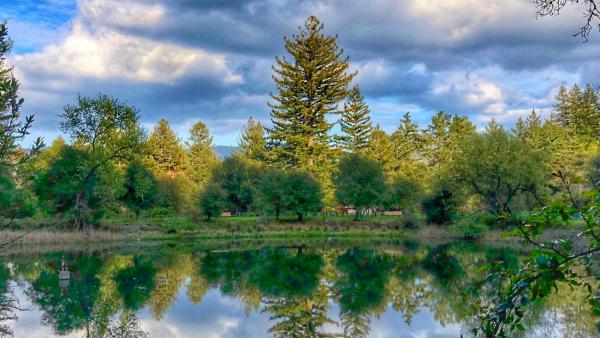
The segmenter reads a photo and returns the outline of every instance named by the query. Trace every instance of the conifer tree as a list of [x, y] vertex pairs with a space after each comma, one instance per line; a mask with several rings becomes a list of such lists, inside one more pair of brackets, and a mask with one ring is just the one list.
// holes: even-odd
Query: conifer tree
[[422, 153], [425, 141], [419, 129], [418, 125], [413, 122], [408, 112], [404, 115], [400, 125], [397, 129], [391, 136], [395, 157], [395, 165], [391, 175], [409, 177], [414, 176], [418, 173], [418, 177], [423, 177], [423, 173], [426, 169], [423, 162]]
[[168, 121], [164, 119], [161, 119], [154, 128], [148, 140], [148, 146], [151, 157], [154, 161], [154, 164], [159, 171], [159, 174], [167, 174], [172, 176], [176, 174], [184, 172], [187, 167], [188, 163], [187, 155], [176, 134], [170, 127]]
[[239, 142], [240, 151], [245, 158], [257, 161], [265, 161], [265, 156], [266, 146], [265, 129], [260, 122], [255, 122], [253, 118], [249, 117], [246, 125], [240, 137]]
[[209, 131], [205, 124], [201, 122], [198, 122], [192, 126], [189, 132], [189, 139], [186, 143], [189, 156], [189, 172], [190, 176], [195, 183], [201, 187], [205, 186], [210, 176], [211, 171], [217, 162], [217, 156], [213, 147], [213, 139], [210, 135]]
[[370, 158], [376, 161], [382, 165], [386, 174], [391, 173], [396, 165], [394, 154], [394, 148], [389, 135], [377, 124], [373, 130], [372, 130], [366, 150], [366, 155]]
[[349, 83], [355, 74], [348, 72], [349, 62], [348, 57], [342, 58], [343, 50], [337, 46], [337, 36], [326, 36], [323, 31], [325, 26], [315, 17], [310, 16], [299, 33], [289, 38], [284, 38], [286, 50], [291, 57], [291, 61], [284, 57], [276, 59], [277, 66], [272, 67], [275, 73], [273, 77], [277, 90], [277, 94], [270, 94], [274, 102], [270, 103], [273, 126], [269, 131], [269, 146], [274, 162], [285, 167], [292, 167], [314, 171], [321, 170], [320, 163], [328, 161], [331, 153], [329, 132], [332, 126], [326, 119], [327, 115], [338, 113], [337, 106], [347, 95]]
[[[28, 134], [33, 122], [33, 116], [28, 116], [21, 120], [21, 108], [25, 100], [19, 97], [18, 92], [20, 84], [12, 73], [12, 67], [6, 65], [5, 60], [12, 47], [12, 41], [8, 36], [8, 32], [6, 23], [0, 22], [0, 174], [7, 169], [17, 164], [17, 160], [20, 156], [18, 148], [18, 143]], [[36, 152], [44, 146], [41, 138], [38, 138], [31, 149], [32, 152]]]
[[347, 152], [354, 153], [360, 153], [366, 148], [373, 128], [372, 127], [369, 108], [364, 101], [360, 88], [356, 85], [350, 90], [347, 101], [341, 114], [340, 125], [343, 135], [337, 137], [338, 144], [341, 149]]
[[[434, 172], [440, 172], [441, 168], [450, 163], [454, 154], [457, 150], [460, 140], [475, 133], [475, 126], [465, 117], [461, 117], [457, 115], [451, 115], [440, 111], [438, 114], [432, 117], [431, 122], [425, 130], [422, 138], [423, 144], [423, 155], [426, 157], [428, 164]], [[409, 124], [407, 128], [414, 128], [414, 125]]]
[[562, 125], [571, 128], [576, 134], [594, 139], [600, 138], [600, 96], [597, 91], [588, 83], [583, 91], [579, 86], [575, 84], [569, 91], [562, 85], [559, 92], [555, 98], [556, 102], [554, 106], [555, 112], [553, 115], [553, 119]]

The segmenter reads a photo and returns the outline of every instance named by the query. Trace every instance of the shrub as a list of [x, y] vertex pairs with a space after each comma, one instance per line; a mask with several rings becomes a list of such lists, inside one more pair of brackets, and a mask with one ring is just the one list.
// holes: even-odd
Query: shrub
[[454, 233], [460, 236], [465, 239], [475, 239], [479, 237], [488, 230], [486, 223], [490, 220], [489, 216], [479, 213], [462, 217], [455, 222], [450, 225], [450, 230]]
[[430, 223], [441, 225], [449, 223], [455, 218], [456, 212], [456, 202], [453, 197], [453, 193], [445, 189], [443, 189], [435, 195], [427, 198], [423, 201], [422, 206], [424, 212], [428, 223]]

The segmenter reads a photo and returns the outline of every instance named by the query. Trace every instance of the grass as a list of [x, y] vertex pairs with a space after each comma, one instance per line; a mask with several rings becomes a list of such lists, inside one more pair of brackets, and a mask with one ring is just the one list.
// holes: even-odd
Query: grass
[[[22, 229], [1, 232], [2, 242], [11, 241], [26, 233], [28, 234], [17, 241], [21, 244], [28, 243], [34, 244], [43, 243], [93, 243], [147, 240], [212, 239], [250, 239], [273, 238], [280, 239], [303, 238], [376, 238], [455, 239], [460, 238], [447, 227], [431, 225], [422, 225], [416, 229], [407, 228], [405, 219], [400, 216], [365, 216], [359, 221], [353, 221], [353, 215], [315, 216], [307, 218], [303, 224], [291, 219], [276, 221], [272, 218], [253, 216], [227, 217], [218, 218], [210, 222], [194, 219], [193, 217], [164, 215], [137, 219], [129, 217], [117, 216], [103, 219], [97, 229], [89, 232], [73, 232], [57, 226], [58, 222], [45, 220], [39, 224], [47, 224], [42, 228], [31, 226], [29, 231]], [[490, 242], [517, 241], [513, 238], [508, 238], [499, 231], [487, 231], [478, 240]]]

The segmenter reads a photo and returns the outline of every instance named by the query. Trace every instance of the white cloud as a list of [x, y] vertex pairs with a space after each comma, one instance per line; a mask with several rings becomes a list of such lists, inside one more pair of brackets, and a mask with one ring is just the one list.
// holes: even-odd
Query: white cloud
[[71, 33], [59, 43], [47, 46], [39, 52], [14, 56], [16, 71], [23, 75], [25, 83], [29, 76], [51, 76], [72, 78], [121, 79], [136, 82], [145, 82], [170, 84], [184, 77], [193, 76], [207, 76], [224, 85], [243, 83], [242, 77], [230, 69], [224, 56], [217, 54], [164, 42], [159, 42], [141, 37], [128, 35], [115, 31], [104, 29], [91, 30], [78, 20], [74, 24]]

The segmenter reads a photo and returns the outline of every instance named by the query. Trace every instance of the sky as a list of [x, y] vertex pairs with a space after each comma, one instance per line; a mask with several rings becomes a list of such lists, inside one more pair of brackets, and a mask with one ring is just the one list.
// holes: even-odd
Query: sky
[[187, 131], [198, 119], [208, 124], [216, 145], [236, 145], [241, 130], [249, 116], [270, 125], [269, 92], [274, 91], [271, 68], [277, 56], [284, 56], [283, 37], [295, 34], [309, 15], [316, 15], [324, 23], [326, 33], [339, 35], [338, 42], [358, 73], [353, 82], [361, 87], [371, 109], [373, 121], [389, 133], [397, 127], [403, 114], [408, 111], [423, 128], [437, 111], [469, 116], [480, 128], [493, 119], [508, 127], [534, 109], [546, 117], [550, 114], [554, 98], [560, 86], [593, 82], [600, 77], [600, 33], [593, 32], [588, 44], [573, 36], [582, 24], [583, 7], [578, 5], [565, 9], [560, 16], [537, 18], [532, 0], [367, 0], [361, 1], [329, 0], [205, 0], [2, 0], [0, 4], [0, 18], [7, 21], [14, 48], [8, 60], [21, 84], [21, 96], [25, 98], [23, 113], [37, 117], [31, 136], [43, 136], [47, 143], [60, 134], [58, 116], [64, 105], [74, 103], [78, 94], [94, 96], [100, 92], [120, 98], [140, 110], [142, 124], [149, 129], [161, 118], [167, 118], [182, 140], [187, 137]]

